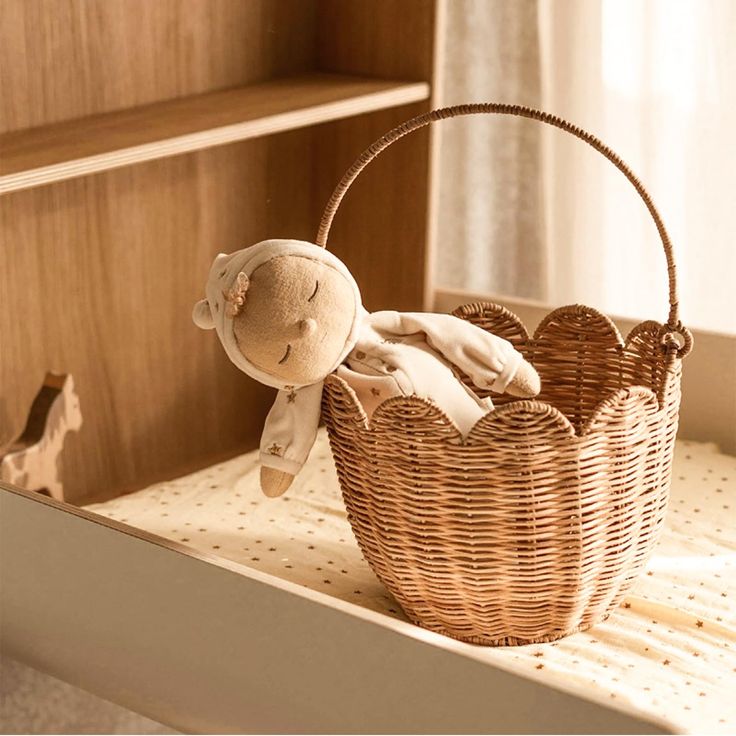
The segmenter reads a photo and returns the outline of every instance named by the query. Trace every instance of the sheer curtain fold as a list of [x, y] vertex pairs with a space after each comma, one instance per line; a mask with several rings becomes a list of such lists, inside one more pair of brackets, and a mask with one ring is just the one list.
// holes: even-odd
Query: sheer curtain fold
[[[504, 291], [535, 299], [545, 292], [546, 276], [543, 220], [539, 217], [542, 207], [541, 172], [542, 142], [540, 131], [531, 123], [491, 116], [476, 116], [441, 123], [440, 177], [437, 262], [436, 269], [441, 285], [490, 292]], [[463, 0], [447, 3], [444, 57], [446, 61], [442, 97], [444, 105], [490, 100], [539, 106], [541, 86], [536, 0]]]
[[[649, 189], [670, 230], [679, 265], [681, 313], [686, 325], [736, 333], [734, 211], [736, 188], [736, 4], [728, 0], [453, 0], [447, 7], [445, 103], [489, 99], [533, 105], [568, 118], [602, 138], [627, 161]], [[654, 226], [632, 188], [614, 168], [582, 143], [558, 131], [527, 123], [480, 120], [443, 133], [438, 262], [441, 285], [540, 299], [555, 305], [579, 301], [625, 317], [665, 319], [667, 306], [665, 265]]]

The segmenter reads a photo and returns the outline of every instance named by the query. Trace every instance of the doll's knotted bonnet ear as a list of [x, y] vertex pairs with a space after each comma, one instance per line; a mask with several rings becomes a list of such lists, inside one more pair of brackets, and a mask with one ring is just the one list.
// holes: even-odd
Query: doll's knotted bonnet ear
[[204, 299], [197, 302], [194, 307], [192, 315], [193, 320], [197, 327], [206, 330], [215, 329], [215, 324], [209, 303], [206, 299]]

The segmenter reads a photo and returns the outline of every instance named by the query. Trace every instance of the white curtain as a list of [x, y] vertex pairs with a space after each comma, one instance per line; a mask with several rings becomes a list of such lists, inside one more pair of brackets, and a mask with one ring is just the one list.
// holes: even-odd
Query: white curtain
[[[504, 292], [530, 298], [540, 298], [545, 294], [546, 272], [541, 181], [542, 143], [540, 130], [528, 122], [488, 116], [476, 116], [437, 123], [441, 137], [436, 278], [438, 285], [484, 292]], [[541, 87], [540, 49], [536, 0], [462, 0], [448, 2], [443, 54], [446, 62], [443, 70], [442, 103], [446, 105], [490, 100], [539, 106]]]
[[[530, 3], [455, 0], [447, 5], [450, 18], [445, 52], [451, 70], [459, 52], [468, 64], [447, 75], [446, 100], [492, 98], [534, 104], [567, 118], [599, 136], [624, 158], [647, 186], [663, 216], [675, 245], [680, 281], [681, 318], [689, 326], [736, 333], [736, 225], [736, 3], [729, 0], [540, 0]], [[536, 177], [531, 168], [500, 166], [513, 180], [503, 183], [496, 168], [495, 185], [525, 192], [522, 187], [539, 185], [542, 195], [497, 201], [485, 220], [527, 222], [528, 228], [516, 228], [510, 242], [500, 243], [494, 227], [471, 219], [473, 229], [464, 232], [466, 213], [456, 208], [449, 211], [464, 223], [440, 225], [439, 273], [448, 286], [537, 298], [553, 304], [583, 302], [617, 315], [664, 320], [666, 316], [666, 270], [654, 227], [631, 187], [613, 167], [585, 145], [556, 130], [546, 129], [536, 138], [525, 139], [515, 150], [519, 160], [537, 161]], [[458, 34], [464, 31], [460, 18], [475, 17], [465, 39], [476, 42], [478, 24], [504, 26], [512, 16], [529, 27], [523, 32], [509, 25], [498, 63], [472, 66]], [[448, 188], [472, 210], [485, 210], [489, 191], [463, 172], [479, 162], [471, 147], [463, 164], [443, 154], [442, 190]], [[455, 231], [464, 235], [453, 240], [454, 260], [465, 264], [465, 276], [444, 256], [442, 239]], [[503, 144], [490, 137], [478, 143], [486, 157], [498, 158]], [[512, 273], [496, 265], [510, 252], [526, 253]], [[522, 80], [516, 90], [505, 87], [507, 78]], [[492, 244], [481, 252], [471, 244], [479, 241]], [[524, 55], [520, 57], [517, 37], [525, 39]], [[523, 185], [514, 177], [529, 176]]]

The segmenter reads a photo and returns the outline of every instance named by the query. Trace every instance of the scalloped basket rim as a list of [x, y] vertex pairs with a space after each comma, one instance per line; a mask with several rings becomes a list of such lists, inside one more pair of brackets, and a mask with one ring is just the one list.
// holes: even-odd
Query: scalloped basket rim
[[519, 336], [526, 342], [532, 344], [540, 340], [556, 318], [561, 315], [580, 314], [601, 320], [607, 327], [617, 347], [625, 350], [634, 338], [647, 329], [654, 328], [658, 331], [664, 330], [664, 324], [654, 320], [645, 320], [632, 327], [625, 340], [617, 326], [609, 316], [594, 307], [577, 303], [561, 306], [548, 313], [538, 324], [532, 337], [523, 321], [516, 314], [507, 308], [494, 302], [472, 302], [458, 307], [452, 312], [453, 316], [464, 318], [461, 313], [465, 312], [465, 317], [477, 314], [487, 309], [511, 319], [520, 332]]
[[431, 400], [415, 396], [399, 396], [390, 398], [381, 403], [369, 421], [352, 388], [341, 378], [332, 374], [325, 381], [334, 384], [347, 394], [360, 426], [368, 432], [374, 431], [378, 423], [391, 420], [391, 415], [396, 414], [398, 409], [424, 410], [425, 416], [417, 416], [415, 421], [424, 421], [429, 415], [432, 423], [440, 422], [452, 431], [452, 436], [446, 439], [454, 444], [465, 446], [477, 445], [487, 442], [485, 437], [477, 437], [478, 432], [488, 425], [510, 414], [531, 414], [551, 417], [565, 436], [582, 438], [601, 428], [596, 426], [605, 410], [622, 399], [633, 397], [639, 398], [641, 406], [652, 400], [661, 408], [658, 398], [651, 389], [641, 386], [624, 387], [611, 392], [598, 403], [578, 434], [570, 421], [560, 410], [548, 403], [531, 399], [521, 399], [496, 408], [481, 417], [464, 439], [456, 424]]
[[[369, 420], [353, 389], [341, 377], [331, 373], [325, 380], [325, 384], [333, 384], [346, 394], [356, 416], [357, 423], [368, 432], [374, 431], [378, 422], [390, 421], [391, 415], [402, 409], [424, 410], [425, 416], [415, 418], [420, 422], [430, 415], [432, 423], [439, 422], [451, 430], [453, 436], [447, 439], [454, 444], [465, 446], [477, 445], [486, 442], [485, 438], [476, 436], [484, 427], [510, 414], [522, 413], [551, 417], [565, 436], [581, 438], [601, 429], [601, 420], [606, 409], [627, 398], [638, 398], [641, 406], [653, 400], [661, 411], [662, 403], [659, 397], [649, 388], [639, 385], [623, 387], [610, 392], [599, 401], [578, 433], [568, 417], [550, 403], [533, 399], [522, 399], [505, 404], [492, 410], [479, 419], [464, 439], [455, 422], [431, 400], [416, 396], [402, 396], [392, 397], [382, 402]], [[618, 328], [608, 316], [594, 308], [579, 304], [567, 305], [557, 308], [545, 316], [535, 330], [533, 338], [529, 338], [528, 330], [518, 316], [503, 306], [490, 302], [475, 302], [457, 308], [453, 313], [456, 317], [461, 310], [477, 310], [490, 308], [513, 319], [530, 348], [543, 337], [558, 315], [581, 314], [602, 320], [609, 329], [612, 342], [619, 350], [625, 351], [638, 335], [653, 328], [660, 332], [664, 325], [654, 320], [647, 320], [634, 325], [624, 341]]]

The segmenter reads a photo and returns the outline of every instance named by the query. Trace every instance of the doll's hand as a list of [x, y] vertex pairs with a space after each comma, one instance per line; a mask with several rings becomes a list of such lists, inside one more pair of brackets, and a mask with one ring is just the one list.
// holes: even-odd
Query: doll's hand
[[290, 486], [294, 478], [291, 474], [261, 465], [260, 478], [261, 488], [264, 494], [269, 497], [277, 497], [283, 494]]
[[530, 397], [535, 396], [541, 391], [541, 383], [540, 378], [533, 366], [524, 360], [522, 360], [517, 369], [513, 378], [506, 388], [506, 392], [514, 396], [523, 397]]

